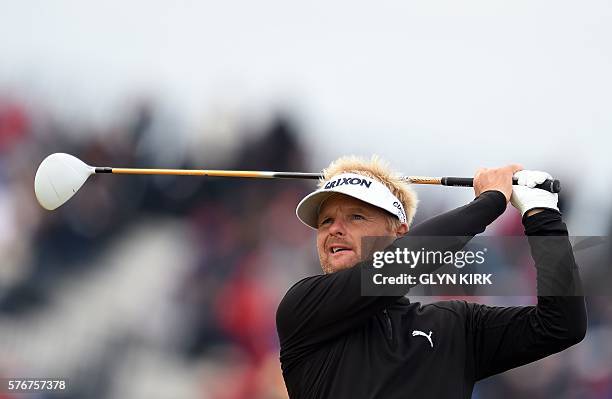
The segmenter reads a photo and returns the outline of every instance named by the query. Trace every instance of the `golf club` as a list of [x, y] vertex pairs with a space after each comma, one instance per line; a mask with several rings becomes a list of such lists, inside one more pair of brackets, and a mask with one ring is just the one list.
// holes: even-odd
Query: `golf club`
[[[117, 168], [105, 167], [96, 167], [90, 166], [74, 156], [64, 153], [55, 153], [46, 157], [41, 163], [35, 175], [35, 194], [41, 206], [48, 210], [56, 209], [65, 203], [78, 191], [91, 175], [104, 173], [142, 175], [178, 175], [224, 177], [263, 178], [321, 179], [322, 173], [253, 171], [219, 170], [154, 169]], [[473, 178], [449, 177], [405, 176], [405, 180], [413, 184], [426, 184], [469, 187], [473, 186]], [[555, 193], [560, 192], [560, 180], [547, 180], [535, 187]], [[515, 185], [517, 180], [513, 179]]]

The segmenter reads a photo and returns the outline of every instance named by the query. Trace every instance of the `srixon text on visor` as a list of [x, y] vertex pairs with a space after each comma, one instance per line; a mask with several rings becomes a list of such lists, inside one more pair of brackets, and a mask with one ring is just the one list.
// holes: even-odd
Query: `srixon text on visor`
[[336, 180], [328, 182], [325, 186], [324, 189], [329, 189], [348, 184], [351, 185], [358, 185], [365, 186], [369, 189], [372, 182], [365, 179], [355, 178], [357, 177], [349, 178], [351, 177], [347, 178], [340, 178]]

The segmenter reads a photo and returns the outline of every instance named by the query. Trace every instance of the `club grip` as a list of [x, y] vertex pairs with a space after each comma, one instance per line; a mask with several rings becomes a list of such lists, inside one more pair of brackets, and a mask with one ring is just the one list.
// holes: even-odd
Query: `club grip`
[[[447, 186], [473, 187], [473, 178], [453, 177], [441, 177], [441, 184]], [[556, 179], [547, 179], [542, 183], [535, 186], [535, 188], [543, 189], [552, 193], [558, 193], [561, 191], [561, 187], [560, 180]], [[513, 184], [517, 186], [518, 178], [513, 178]]]
[[[543, 190], [548, 191], [552, 193], [559, 193], [561, 190], [561, 185], [560, 180], [556, 179], [548, 179], [543, 182], [544, 183], [538, 184], [534, 187], [536, 188], [543, 189]], [[519, 179], [513, 178], [513, 179], [513, 184], [517, 186], [518, 180]]]

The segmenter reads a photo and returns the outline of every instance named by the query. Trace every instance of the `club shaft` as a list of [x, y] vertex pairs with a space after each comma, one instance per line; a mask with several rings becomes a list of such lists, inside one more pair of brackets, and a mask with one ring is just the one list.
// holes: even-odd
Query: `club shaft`
[[147, 169], [125, 168], [96, 168], [94, 172], [99, 173], [125, 174], [134, 175], [172, 175], [195, 176], [226, 177], [257, 178], [273, 178], [272, 172], [254, 171], [217, 170], [200, 170], [178, 169]]
[[[178, 169], [147, 169], [125, 168], [95, 167], [95, 173], [104, 173], [138, 175], [172, 175], [195, 176], [224, 177], [255, 178], [275, 178], [298, 179], [318, 179], [322, 178], [322, 173], [284, 172], [257, 171], [217, 170], [200, 170]], [[473, 187], [473, 178], [457, 177], [406, 176], [404, 179], [412, 184], [423, 184], [468, 187]], [[555, 193], [560, 192], [560, 180], [547, 180], [535, 187]], [[513, 184], [517, 185], [517, 179], [513, 178]]]

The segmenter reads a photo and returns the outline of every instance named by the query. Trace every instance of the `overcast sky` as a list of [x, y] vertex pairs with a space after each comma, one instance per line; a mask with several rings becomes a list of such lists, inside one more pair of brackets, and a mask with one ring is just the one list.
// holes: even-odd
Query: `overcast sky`
[[[0, 0], [0, 86], [30, 88], [62, 112], [103, 117], [114, 110], [123, 97], [141, 90], [164, 97], [190, 126], [198, 127], [208, 106], [220, 102], [261, 112], [287, 105], [297, 110], [313, 153], [312, 167], [321, 167], [333, 157], [347, 153], [381, 153], [408, 174], [471, 174], [476, 167], [518, 161], [535, 168], [551, 168], [579, 179], [586, 173], [593, 180], [609, 179], [612, 119], [612, 3], [608, 0], [570, 1], [435, 0], [358, 2], [341, 0], [294, 2], [277, 0], [243, 1], [208, 1], [110, 0], [94, 2], [61, 0], [40, 2]], [[600, 184], [594, 190], [607, 195], [608, 190]]]

